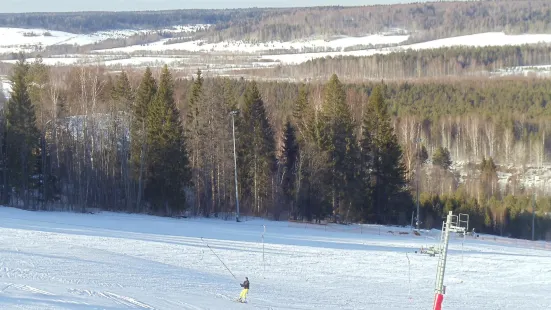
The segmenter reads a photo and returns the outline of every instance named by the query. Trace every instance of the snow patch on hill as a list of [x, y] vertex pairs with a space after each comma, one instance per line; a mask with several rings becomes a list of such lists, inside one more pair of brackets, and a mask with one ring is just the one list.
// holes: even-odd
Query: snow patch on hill
[[203, 51], [222, 52], [255, 53], [264, 52], [272, 50], [295, 50], [299, 52], [310, 49], [328, 48], [335, 49], [341, 49], [354, 46], [365, 45], [365, 46], [390, 45], [398, 44], [405, 41], [410, 37], [407, 35], [387, 35], [376, 34], [359, 37], [343, 37], [332, 40], [323, 40], [319, 39], [307, 40], [308, 39], [285, 42], [274, 41], [259, 43], [252, 43], [241, 41], [225, 41], [217, 43], [209, 43], [203, 40], [196, 40], [187, 42], [171, 44], [164, 44], [169, 40], [164, 40], [144, 45], [137, 45], [120, 48], [101, 50], [96, 52], [106, 52], [129, 53], [137, 51], [150, 51], [177, 50], [197, 52]]
[[526, 44], [551, 43], [551, 34], [532, 34], [510, 35], [500, 32], [492, 32], [454, 37], [413, 44], [385, 48], [360, 50], [356, 51], [342, 52], [313, 53], [299, 54], [266, 55], [262, 58], [279, 62], [283, 64], [299, 64], [312, 59], [328, 57], [349, 56], [370, 56], [376, 54], [387, 54], [393, 52], [397, 52], [409, 50], [416, 50], [433, 49], [447, 47], [455, 47], [462, 46], [473, 47], [496, 46], [521, 45]]
[[201, 24], [195, 25], [186, 25], [176, 26], [164, 29], [152, 30], [154, 29], [138, 30], [127, 29], [123, 30], [100, 31], [89, 34], [77, 34], [66, 32], [34, 28], [36, 29], [14, 28], [0, 27], [0, 53], [8, 53], [22, 51], [26, 52], [39, 51], [47, 46], [67, 44], [68, 45], [75, 45], [79, 46], [91, 44], [111, 39], [116, 39], [129, 37], [133, 35], [158, 31], [165, 32], [179, 32], [192, 33], [209, 27], [211, 25]]

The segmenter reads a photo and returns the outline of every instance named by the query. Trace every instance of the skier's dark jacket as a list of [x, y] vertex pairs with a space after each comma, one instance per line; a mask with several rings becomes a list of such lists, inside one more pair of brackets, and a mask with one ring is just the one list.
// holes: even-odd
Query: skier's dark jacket
[[242, 288], [243, 287], [245, 289], [249, 289], [249, 281], [247, 280], [245, 280], [244, 283], [240, 284]]

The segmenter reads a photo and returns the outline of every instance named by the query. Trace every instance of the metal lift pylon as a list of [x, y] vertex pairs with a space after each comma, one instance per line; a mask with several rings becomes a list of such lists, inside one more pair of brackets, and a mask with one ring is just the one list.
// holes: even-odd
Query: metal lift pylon
[[440, 250], [437, 268], [437, 272], [435, 292], [435, 297], [433, 310], [442, 310], [442, 304], [445, 292], [444, 279], [446, 264], [450, 232], [455, 232], [462, 233], [464, 237], [468, 229], [469, 215], [465, 214], [453, 215], [452, 211], [450, 211], [442, 227], [442, 231], [440, 241]]

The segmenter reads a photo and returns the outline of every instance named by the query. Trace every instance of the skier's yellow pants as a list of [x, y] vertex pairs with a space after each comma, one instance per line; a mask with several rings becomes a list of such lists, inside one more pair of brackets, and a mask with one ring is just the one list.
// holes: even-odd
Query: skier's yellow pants
[[248, 291], [250, 289], [243, 289], [240, 294], [239, 298], [241, 301], [245, 301], [246, 299], [246, 295], [247, 297]]

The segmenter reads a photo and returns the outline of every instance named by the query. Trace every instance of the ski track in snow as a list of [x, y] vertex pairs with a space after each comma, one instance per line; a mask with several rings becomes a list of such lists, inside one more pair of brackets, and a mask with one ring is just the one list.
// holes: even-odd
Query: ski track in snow
[[[434, 245], [439, 239], [438, 231], [427, 231], [420, 237], [397, 233], [409, 231], [404, 228], [374, 226], [320, 226], [255, 220], [239, 223], [214, 219], [170, 219], [139, 215], [104, 213], [94, 215], [86, 214], [31, 212], [1, 207], [0, 213], [0, 309], [149, 309], [231, 309], [289, 309], [293, 310], [348, 309], [430, 309], [433, 301], [437, 258], [413, 253], [420, 248]], [[543, 309], [551, 307], [551, 296], [547, 293], [551, 282], [551, 247], [545, 243], [518, 242], [481, 235], [480, 239], [467, 238], [463, 246], [460, 238], [453, 238], [450, 244], [445, 283], [447, 290], [444, 300], [444, 309]], [[239, 284], [246, 275], [252, 281], [247, 305], [235, 302], [240, 290]], [[263, 262], [262, 238], [263, 224], [266, 228]], [[212, 251], [228, 266], [237, 279], [228, 272]], [[411, 262], [411, 275], [409, 275], [406, 252]]]

